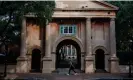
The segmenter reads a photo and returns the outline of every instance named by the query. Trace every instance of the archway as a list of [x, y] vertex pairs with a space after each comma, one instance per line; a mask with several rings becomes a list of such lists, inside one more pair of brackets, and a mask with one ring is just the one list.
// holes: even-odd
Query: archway
[[95, 53], [96, 53], [95, 56], [95, 64], [96, 72], [100, 72], [105, 70], [105, 58], [104, 51], [101, 49], [97, 49]]
[[32, 56], [31, 69], [32, 72], [40, 72], [41, 70], [40, 71], [41, 61], [41, 51], [38, 49], [34, 49], [32, 52]]
[[66, 39], [66, 40], [61, 41], [56, 48], [56, 69], [61, 68], [69, 68], [69, 59], [72, 59], [76, 69], [80, 69], [81, 67], [81, 51], [79, 46], [78, 43], [70, 39]]

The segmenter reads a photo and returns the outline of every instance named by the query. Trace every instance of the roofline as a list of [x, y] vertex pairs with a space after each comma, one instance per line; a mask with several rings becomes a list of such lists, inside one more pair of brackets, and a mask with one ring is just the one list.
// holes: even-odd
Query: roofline
[[[56, 11], [68, 10], [68, 11], [87, 11], [87, 10], [93, 10], [94, 12], [95, 10], [111, 11], [112, 10], [112, 11], [117, 11], [119, 8], [118, 7], [104, 1], [92, 1], [92, 2], [96, 2], [108, 6], [108, 7], [112, 7], [110, 9], [101, 9], [101, 8], [98, 8], [96, 9], [96, 8], [77, 8], [75, 9], [75, 8], [72, 8], [70, 9], [70, 8], [56, 8], [54, 9]], [[111, 9], [112, 8], [112, 9]]]
[[109, 6], [115, 9], [116, 10], [120, 9], [119, 8], [119, 7], [113, 5], [104, 1], [92, 1], [94, 2], [98, 2], [107, 6]]
[[58, 11], [118, 11], [115, 9], [102, 9], [96, 8], [98, 9], [94, 8], [77, 8], [75, 9], [76, 8], [71, 9], [73, 8], [69, 9], [71, 8], [67, 9], [66, 7], [66, 9], [60, 8], [56, 8], [53, 10]]

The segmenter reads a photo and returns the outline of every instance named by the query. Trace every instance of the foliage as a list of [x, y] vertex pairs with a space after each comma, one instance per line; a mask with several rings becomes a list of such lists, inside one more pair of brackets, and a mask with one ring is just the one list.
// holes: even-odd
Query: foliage
[[[38, 17], [37, 21], [38, 19], [40, 23], [40, 25], [45, 25], [47, 20], [47, 22], [50, 22], [51, 21], [53, 12], [54, 11], [55, 3], [54, 1], [0, 1], [0, 46], [5, 45], [5, 44], [9, 46], [9, 44], [13, 45], [17, 45], [16, 44], [20, 46], [21, 24], [23, 16], [30, 14], [34, 15], [37, 19]], [[8, 63], [16, 62], [16, 58], [19, 56], [19, 52], [17, 52], [10, 50], [8, 53], [7, 57], [8, 59]], [[18, 47], [15, 49], [20, 49], [20, 47]], [[7, 46], [6, 49], [7, 51]], [[1, 59], [2, 61], [2, 58]]]
[[133, 4], [132, 6], [133, 2], [131, 1], [109, 1], [109, 3], [110, 3], [118, 7], [119, 7], [119, 11], [117, 12], [116, 21], [116, 35], [117, 49], [119, 51], [130, 51], [128, 50], [132, 51], [132, 45], [131, 41], [133, 41], [133, 14], [132, 16], [133, 12]]
[[[31, 14], [35, 15], [41, 22], [41, 23], [45, 23], [45, 21], [51, 21], [52, 16], [54, 7], [55, 7], [55, 2], [53, 1], [0, 1], [0, 42], [3, 43], [3, 42], [6, 43], [8, 42], [13, 43], [17, 43], [15, 42], [17, 41], [21, 41], [19, 40], [20, 38], [21, 22], [21, 20], [24, 15]], [[20, 42], [17, 42], [18, 43]]]

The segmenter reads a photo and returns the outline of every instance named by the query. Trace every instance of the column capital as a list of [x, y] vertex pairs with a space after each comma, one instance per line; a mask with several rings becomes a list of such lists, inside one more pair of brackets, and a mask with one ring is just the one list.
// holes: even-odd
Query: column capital
[[91, 17], [86, 17], [86, 20], [89, 21], [91, 20]]
[[115, 21], [115, 18], [110, 18], [110, 21]]
[[22, 21], [25, 20], [26, 20], [26, 16], [22, 16]]

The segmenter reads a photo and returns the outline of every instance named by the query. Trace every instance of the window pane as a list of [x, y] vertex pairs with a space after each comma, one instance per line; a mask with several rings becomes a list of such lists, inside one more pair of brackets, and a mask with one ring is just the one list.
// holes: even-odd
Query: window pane
[[64, 27], [64, 33], [68, 33], [68, 27]]
[[72, 33], [72, 26], [70, 26], [69, 29], [69, 33]]
[[76, 30], [76, 25], [60, 25], [60, 33], [63, 34], [69, 34], [67, 33], [72, 34], [76, 34], [77, 28]]

